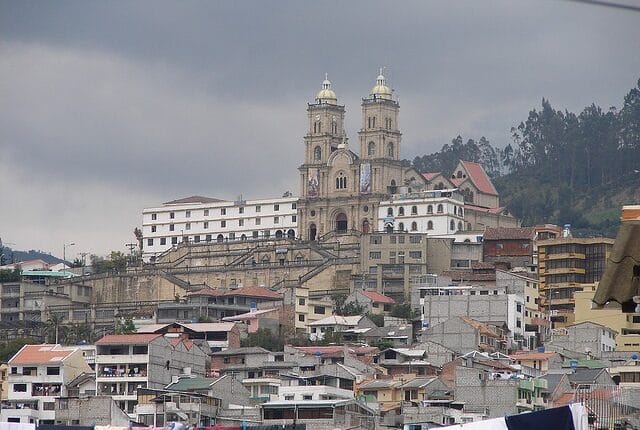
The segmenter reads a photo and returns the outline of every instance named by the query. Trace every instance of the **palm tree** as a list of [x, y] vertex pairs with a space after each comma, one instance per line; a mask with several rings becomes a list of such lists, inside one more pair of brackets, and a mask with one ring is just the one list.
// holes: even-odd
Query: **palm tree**
[[60, 330], [62, 325], [63, 319], [59, 314], [54, 313], [50, 313], [44, 329], [45, 335], [45, 341], [50, 342], [59, 343], [60, 335]]

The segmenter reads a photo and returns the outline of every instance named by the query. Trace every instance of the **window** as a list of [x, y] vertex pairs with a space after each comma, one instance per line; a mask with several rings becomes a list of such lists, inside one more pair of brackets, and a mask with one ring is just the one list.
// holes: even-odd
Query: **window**
[[191, 216], [191, 212], [192, 211], [189, 210], [185, 211], [185, 216], [186, 218], [190, 218]]
[[203, 224], [203, 228], [206, 229], [210, 228], [209, 227], [209, 222], [207, 221], [206, 220]]
[[235, 233], [231, 232], [233, 233], [229, 233], [229, 237], [228, 235], [229, 240], [235, 240]]
[[292, 203], [292, 210], [296, 210], [297, 208], [297, 203]]
[[417, 231], [417, 221], [416, 223], [415, 221], [411, 223], [411, 231]]
[[298, 298], [300, 299], [298, 301], [299, 305], [303, 306], [301, 305], [305, 305], [306, 301], [305, 298]]
[[152, 227], [151, 225], [151, 230], [152, 234], [154, 232], [156, 232], [156, 226], [154, 225]]
[[240, 219], [238, 222], [239, 222], [239, 226], [244, 226], [244, 219]]
[[297, 222], [297, 217], [296, 215], [292, 215], [292, 222]]
[[518, 303], [516, 306], [517, 312], [520, 313], [522, 312], [522, 305]]
[[151, 214], [151, 219], [155, 221], [156, 219], [157, 221], [157, 215], [158, 214], [155, 213]]
[[375, 154], [375, 143], [373, 142], [369, 142], [368, 144], [368, 148], [367, 152], [369, 156], [374, 156]]
[[320, 146], [316, 146], [314, 150], [314, 160], [317, 161], [321, 160], [322, 156], [322, 152]]
[[369, 254], [369, 258], [372, 259], [381, 259], [381, 252], [377, 251], [371, 251]]
[[312, 395], [303, 395], [303, 400], [312, 400]]
[[391, 207], [387, 209], [387, 215], [389, 216], [393, 216], [393, 207], [392, 209]]
[[199, 235], [195, 235], [194, 238], [194, 243], [199, 243], [200, 241], [200, 237]]
[[389, 142], [387, 146], [388, 150], [388, 156], [390, 157], [394, 157], [394, 146], [393, 142]]
[[275, 216], [277, 217], [274, 217], [274, 224], [279, 224], [279, 217]]
[[259, 205], [258, 204], [255, 208], [255, 212], [258, 213], [262, 212], [261, 211], [261, 206]]
[[160, 245], [166, 245], [166, 238], [164, 237], [162, 238], [160, 238]]
[[13, 391], [16, 392], [26, 392], [27, 390], [27, 385], [25, 384], [14, 384], [13, 387]]
[[438, 204], [437, 207], [437, 213], [443, 213], [443, 206], [442, 204]]
[[178, 243], [177, 240], [179, 238], [175, 237], [172, 237], [171, 240], [172, 245], [176, 245]]
[[432, 214], [433, 212], [433, 207], [432, 205], [428, 205], [427, 208], [427, 212], [428, 214]]
[[43, 410], [55, 410], [55, 402], [43, 402]]
[[147, 242], [148, 247], [149, 246], [153, 246], [153, 238], [149, 238]]
[[403, 244], [405, 243], [405, 237], [404, 235], [400, 235], [399, 237], [398, 235], [398, 243]]
[[239, 209], [239, 213], [242, 214], [244, 213], [244, 207], [240, 206]]
[[450, 222], [450, 228], [451, 230], [455, 230], [455, 223], [452, 219]]
[[185, 225], [185, 229], [188, 230], [192, 229], [191, 228], [191, 223], [189, 222], [188, 221]]
[[346, 189], [347, 187], [347, 179], [343, 172], [340, 172], [338, 176], [336, 178], [336, 189]]
[[207, 234], [206, 236], [206, 240], [207, 242], [211, 242], [212, 240], [212, 236], [211, 234]]
[[175, 226], [174, 224], [170, 224], [169, 227], [169, 231], [173, 231], [175, 230]]
[[398, 210], [398, 216], [404, 216], [405, 214], [404, 207], [400, 207]]
[[300, 322], [304, 322], [305, 320], [305, 315], [303, 314], [299, 314], [298, 317], [298, 321]]
[[221, 227], [224, 228], [226, 227], [226, 222], [227, 221], [223, 220], [221, 222]]
[[209, 209], [205, 209], [204, 212], [204, 216], [209, 216]]
[[400, 222], [398, 225], [398, 230], [401, 231], [405, 231], [404, 224], [405, 223]]
[[420, 236], [419, 236], [414, 235], [410, 236], [410, 243], [416, 244], [421, 243], [421, 241], [422, 237]]
[[170, 212], [170, 219], [174, 219], [175, 217], [175, 212]]
[[314, 313], [317, 314], [325, 314], [326, 310], [325, 307], [321, 306], [314, 306]]
[[279, 211], [279, 204], [274, 204], [274, 211]]
[[412, 206], [411, 210], [411, 214], [413, 215], [417, 215], [418, 214], [418, 210], [417, 206]]
[[259, 232], [257, 231], [253, 231], [252, 233], [252, 237], [255, 239], [257, 239], [259, 236]]
[[409, 254], [410, 258], [416, 259], [420, 259], [422, 258], [422, 254], [421, 251], [409, 251]]

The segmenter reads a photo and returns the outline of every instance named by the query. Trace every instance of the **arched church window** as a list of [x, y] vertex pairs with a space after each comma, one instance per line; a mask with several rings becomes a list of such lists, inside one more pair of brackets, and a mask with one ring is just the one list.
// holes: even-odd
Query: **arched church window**
[[388, 150], [388, 156], [390, 157], [394, 157], [394, 146], [393, 142], [389, 142], [387, 146]]
[[455, 223], [452, 219], [450, 222], [450, 228], [452, 231], [455, 230]]
[[460, 171], [457, 171], [457, 175], [456, 173], [457, 178], [462, 178], [463, 174], [462, 171], [458, 170]]
[[404, 231], [404, 223], [400, 222], [398, 225], [398, 230], [400, 231]]
[[222, 234], [218, 234], [216, 240], [219, 244], [220, 243], [224, 241], [224, 236]]
[[432, 205], [428, 205], [427, 208], [427, 212], [428, 214], [432, 214], [433, 212], [433, 207]]
[[433, 223], [432, 221], [428, 221], [427, 226], [427, 230], [433, 230]]
[[457, 208], [458, 207], [454, 206], [454, 215], [457, 215]]
[[405, 214], [404, 207], [400, 207], [398, 210], [398, 216], [404, 216]]
[[368, 150], [367, 152], [369, 156], [371, 156], [375, 155], [375, 144], [373, 141], [368, 143]]
[[390, 183], [389, 192], [389, 193], [394, 194], [396, 193], [397, 189], [396, 181], [393, 178]]
[[366, 219], [364, 219], [362, 223], [362, 233], [364, 234], [368, 234], [370, 229], [369, 221]]
[[391, 207], [387, 209], [387, 215], [389, 216], [393, 216], [393, 207], [392, 209]]
[[375, 128], [376, 126], [376, 117], [374, 117], [376, 116], [372, 117], [372, 128]]
[[461, 206], [458, 211], [459, 216], [463, 217], [464, 211], [463, 213], [463, 209]]
[[335, 228], [337, 232], [346, 232], [348, 228], [348, 223], [346, 214], [342, 213], [337, 214], [336, 218], [335, 219]]
[[413, 221], [415, 222], [412, 222], [411, 227], [411, 231], [417, 231], [417, 222]]
[[318, 125], [317, 128], [317, 132], [320, 133], [321, 133], [321, 123], [319, 120], [317, 124]]
[[462, 231], [463, 229], [463, 224], [460, 220], [460, 222], [458, 222], [458, 231]]
[[443, 206], [442, 204], [438, 204], [437, 207], [437, 213], [443, 213]]
[[316, 146], [314, 150], [314, 160], [318, 161], [321, 160], [322, 151], [320, 146]]
[[416, 205], [412, 206], [411, 210], [411, 214], [413, 215], [417, 215], [418, 214], [418, 210]]
[[346, 189], [347, 187], [347, 179], [343, 172], [340, 172], [338, 176], [337, 178], [336, 176], [336, 189]]

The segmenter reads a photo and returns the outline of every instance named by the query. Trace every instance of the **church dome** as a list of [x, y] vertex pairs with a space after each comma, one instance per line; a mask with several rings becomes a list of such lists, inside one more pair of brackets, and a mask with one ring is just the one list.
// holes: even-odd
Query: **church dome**
[[392, 97], [392, 91], [386, 84], [386, 80], [382, 73], [382, 69], [376, 80], [376, 85], [372, 88], [370, 96], [378, 98], [389, 99], [393, 98]]
[[322, 84], [322, 89], [317, 93], [316, 98], [316, 102], [319, 103], [337, 104], [337, 97], [335, 93], [331, 88], [331, 83], [325, 75], [325, 79]]

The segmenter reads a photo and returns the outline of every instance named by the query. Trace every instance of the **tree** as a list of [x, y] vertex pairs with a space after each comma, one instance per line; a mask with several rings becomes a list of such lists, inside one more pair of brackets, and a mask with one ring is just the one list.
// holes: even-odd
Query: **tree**
[[39, 343], [35, 339], [29, 338], [20, 338], [9, 341], [1, 343], [0, 346], [0, 363], [5, 363], [19, 351], [24, 345], [31, 344], [35, 344]]
[[0, 270], [0, 282], [16, 282], [20, 281], [21, 276], [20, 269], [17, 268], [12, 270], [10, 269], [6, 269]]
[[131, 317], [125, 317], [127, 318], [122, 318], [117, 321], [115, 325], [114, 332], [116, 334], [130, 334], [136, 332], [136, 328]]
[[382, 314], [376, 314], [369, 312], [364, 315], [371, 320], [375, 325], [379, 327], [383, 327], [384, 325], [384, 315]]
[[337, 294], [333, 294], [331, 298], [334, 304], [334, 313], [338, 315], [344, 316], [363, 315], [366, 309], [364, 305], [357, 302], [346, 302], [347, 296], [346, 294], [339, 293]]
[[48, 319], [45, 324], [44, 330], [45, 340], [49, 343], [59, 343], [62, 339], [61, 333], [62, 329], [63, 319], [60, 315], [61, 314], [51, 313]]
[[261, 328], [256, 331], [248, 334], [247, 338], [241, 340], [241, 347], [261, 347], [270, 351], [282, 351], [284, 348], [284, 344], [281, 338], [275, 335], [269, 330], [264, 328]]
[[85, 263], [84, 262], [81, 258], [77, 257], [76, 257], [69, 267], [73, 268], [77, 268], [84, 267]]
[[133, 232], [136, 239], [138, 243], [138, 248], [141, 252], [143, 249], [143, 234], [141, 229], [137, 227], [135, 227]]

